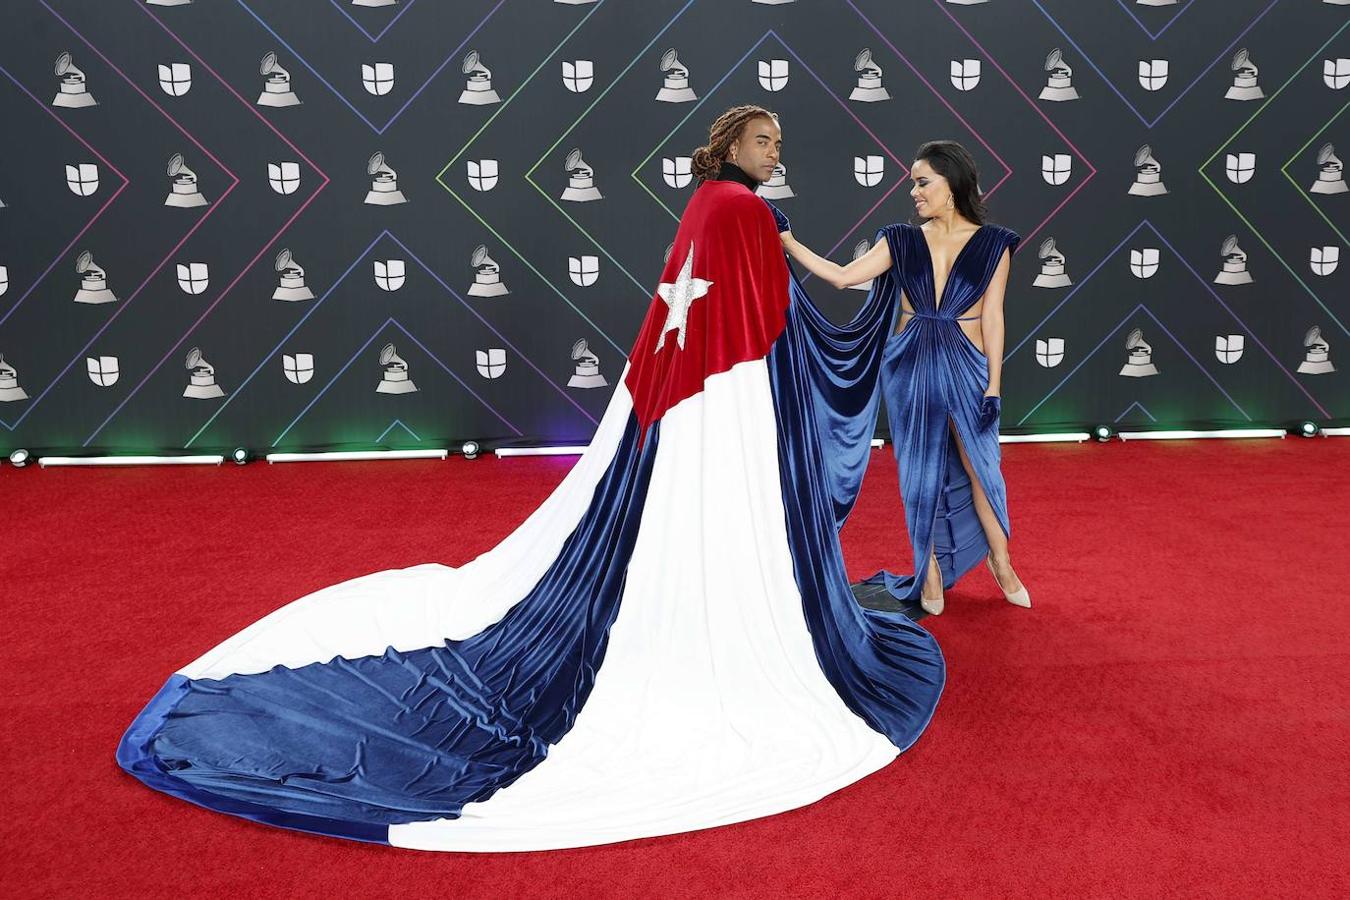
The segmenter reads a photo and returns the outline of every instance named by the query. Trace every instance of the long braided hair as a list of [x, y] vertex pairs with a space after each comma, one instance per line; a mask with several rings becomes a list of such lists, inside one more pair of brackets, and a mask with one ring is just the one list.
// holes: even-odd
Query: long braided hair
[[761, 118], [778, 119], [775, 114], [758, 105], [741, 105], [729, 109], [717, 118], [709, 129], [709, 139], [707, 144], [696, 149], [691, 158], [691, 170], [700, 183], [717, 175], [733, 144], [741, 135], [746, 125], [754, 119]]

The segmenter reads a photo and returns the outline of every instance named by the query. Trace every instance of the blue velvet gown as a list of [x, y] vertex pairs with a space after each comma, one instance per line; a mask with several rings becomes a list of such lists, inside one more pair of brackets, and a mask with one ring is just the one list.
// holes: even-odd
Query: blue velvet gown
[[[842, 526], [859, 490], [880, 398], [885, 400], [916, 573], [924, 573], [930, 552], [937, 556], [946, 588], [979, 563], [989, 549], [974, 507], [971, 482], [962, 465], [949, 423], [954, 425], [984, 491], [1006, 535], [1010, 532], [1005, 485], [1001, 474], [997, 422], [986, 428], [979, 427], [979, 408], [988, 383], [988, 360], [963, 333], [960, 322], [983, 296], [1005, 250], [1014, 251], [1021, 239], [1014, 231], [995, 225], [982, 225], [955, 259], [940, 300], [934, 296], [935, 282], [931, 256], [922, 232], [915, 225], [899, 224], [884, 227], [876, 237], [887, 241], [893, 266], [875, 280], [863, 309], [846, 325], [834, 326], [813, 306], [794, 277], [792, 288], [799, 325], [812, 331], [812, 340], [800, 342], [821, 357], [802, 367], [813, 375], [821, 443], [826, 447], [837, 525]], [[854, 590], [869, 607], [917, 606], [923, 578], [880, 571]], [[901, 292], [915, 312], [902, 314]]]

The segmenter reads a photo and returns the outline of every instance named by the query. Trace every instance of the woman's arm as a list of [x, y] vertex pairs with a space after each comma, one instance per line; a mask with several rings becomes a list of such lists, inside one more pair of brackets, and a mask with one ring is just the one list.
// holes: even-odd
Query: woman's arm
[[865, 282], [885, 272], [892, 265], [887, 241], [881, 239], [864, 255], [845, 266], [841, 266], [821, 257], [796, 240], [790, 231], [785, 231], [780, 234], [785, 249], [794, 259], [810, 272], [835, 287], [840, 289]]
[[983, 306], [981, 314], [981, 327], [985, 354], [988, 360], [989, 382], [985, 396], [1001, 396], [1001, 373], [1005, 336], [1004, 299], [1010, 266], [1010, 252], [1005, 250], [983, 297]]

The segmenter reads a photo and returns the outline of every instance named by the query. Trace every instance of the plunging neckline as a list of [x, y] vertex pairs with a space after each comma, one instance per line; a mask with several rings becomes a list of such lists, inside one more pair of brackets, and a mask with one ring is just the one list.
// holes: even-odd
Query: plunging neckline
[[977, 225], [975, 230], [967, 239], [953, 259], [943, 284], [942, 295], [938, 295], [936, 284], [936, 277], [931, 247], [921, 226], [916, 226], [920, 239], [923, 244], [928, 258], [930, 281], [935, 304], [934, 313], [940, 310], [952, 274], [956, 269], [962, 257], [966, 250], [987, 223]]

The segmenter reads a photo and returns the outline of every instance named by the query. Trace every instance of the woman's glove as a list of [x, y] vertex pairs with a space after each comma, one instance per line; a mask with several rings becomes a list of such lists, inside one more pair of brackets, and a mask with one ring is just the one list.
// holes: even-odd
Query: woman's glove
[[786, 231], [790, 231], [791, 226], [788, 217], [777, 207], [765, 199], [766, 204], [772, 213], [776, 223], [777, 230], [780, 234]]
[[983, 396], [979, 410], [978, 426], [982, 429], [988, 429], [997, 421], [1001, 413], [1001, 403], [1000, 396]]

